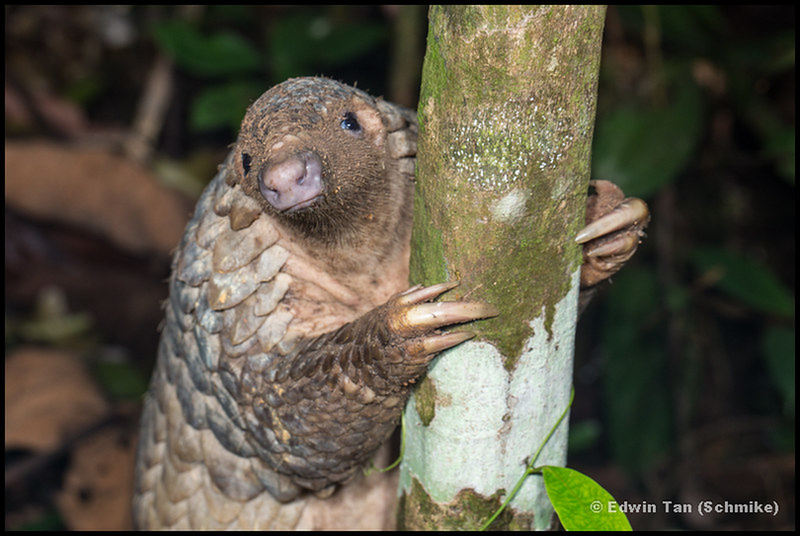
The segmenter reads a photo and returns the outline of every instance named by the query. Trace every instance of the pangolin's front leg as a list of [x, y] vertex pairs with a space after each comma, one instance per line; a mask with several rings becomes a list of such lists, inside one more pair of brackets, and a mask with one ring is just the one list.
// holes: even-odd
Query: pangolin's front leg
[[644, 230], [651, 219], [647, 204], [642, 199], [625, 197], [621, 189], [609, 181], [596, 180], [589, 182], [596, 192], [587, 199], [586, 226], [579, 233], [575, 240], [583, 246], [584, 263], [581, 270], [581, 288], [590, 288], [607, 279], [617, 272], [634, 254], [645, 235]]
[[275, 469], [303, 488], [327, 495], [334, 485], [345, 483], [358, 473], [397, 426], [400, 413], [414, 383], [426, 370], [432, 358], [439, 352], [471, 338], [472, 333], [463, 331], [439, 333], [438, 328], [496, 315], [494, 307], [479, 302], [429, 302], [454, 286], [451, 282], [427, 287], [415, 287], [392, 298], [385, 304], [336, 330], [303, 342], [267, 374], [244, 370], [243, 382], [253, 394], [250, 404], [265, 434], [264, 442], [274, 453], [272, 457]]

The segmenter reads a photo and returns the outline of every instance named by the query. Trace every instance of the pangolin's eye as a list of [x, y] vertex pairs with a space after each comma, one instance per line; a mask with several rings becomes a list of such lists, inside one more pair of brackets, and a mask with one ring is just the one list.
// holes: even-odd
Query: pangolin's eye
[[351, 112], [346, 112], [343, 116], [340, 125], [343, 130], [349, 131], [355, 133], [361, 133], [362, 128], [357, 119], [355, 113]]
[[251, 163], [251, 158], [249, 154], [243, 152], [241, 156], [242, 160], [242, 165], [245, 177], [249, 172]]

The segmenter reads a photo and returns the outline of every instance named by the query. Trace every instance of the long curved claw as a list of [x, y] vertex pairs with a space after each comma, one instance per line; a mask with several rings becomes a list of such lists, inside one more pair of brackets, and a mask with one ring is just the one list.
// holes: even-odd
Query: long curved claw
[[409, 355], [414, 356], [426, 356], [444, 351], [474, 337], [474, 333], [469, 331], [457, 331], [440, 334], [436, 334], [410, 341], [405, 348]]
[[614, 232], [629, 226], [635, 226], [641, 223], [649, 221], [649, 210], [647, 205], [643, 200], [636, 198], [627, 198], [609, 213], [592, 222], [582, 229], [575, 238], [575, 241], [582, 244], [594, 239]]
[[432, 300], [447, 291], [459, 285], [459, 281], [452, 281], [425, 287], [418, 285], [410, 288], [395, 297], [395, 303], [399, 305], [410, 305]]
[[447, 282], [425, 287], [415, 286], [393, 297], [386, 305], [385, 321], [388, 329], [396, 336], [406, 341], [402, 345], [411, 363], [427, 363], [433, 355], [457, 345], [475, 335], [469, 331], [453, 331], [442, 333], [435, 330], [452, 325], [495, 316], [499, 314], [496, 308], [486, 303], [457, 301], [435, 302], [430, 301], [459, 284], [458, 282]]
[[451, 325], [453, 325], [498, 315], [498, 311], [492, 306], [481, 302], [454, 302], [445, 302], [420, 303], [410, 306], [398, 308], [390, 313], [387, 318], [387, 322], [390, 328], [399, 335], [407, 337], [425, 331], [429, 331]]
[[628, 233], [619, 235], [606, 242], [601, 243], [595, 246], [587, 245], [583, 253], [588, 257], [613, 257], [614, 259], [621, 258], [622, 262], [629, 260], [636, 250], [638, 245], [641, 241], [638, 233]]

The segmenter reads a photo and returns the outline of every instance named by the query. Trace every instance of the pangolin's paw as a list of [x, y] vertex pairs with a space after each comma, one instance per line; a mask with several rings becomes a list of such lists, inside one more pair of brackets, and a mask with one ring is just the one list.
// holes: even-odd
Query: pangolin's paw
[[493, 306], [479, 302], [453, 301], [431, 302], [435, 298], [458, 285], [458, 282], [447, 282], [427, 287], [415, 286], [391, 298], [387, 303], [386, 323], [389, 329], [395, 336], [404, 340], [403, 346], [406, 354], [406, 359], [423, 360], [432, 355], [454, 346], [474, 336], [471, 331], [464, 331], [440, 333], [435, 330], [447, 326], [495, 316], [499, 313]]
[[626, 198], [621, 189], [611, 182], [598, 180], [589, 182], [596, 192], [588, 198], [586, 218], [587, 224], [577, 235], [576, 242], [584, 245], [583, 250], [584, 263], [581, 270], [581, 287], [589, 287], [597, 284], [613, 275], [632, 257], [645, 234], [644, 230], [651, 218], [647, 204], [639, 198]]

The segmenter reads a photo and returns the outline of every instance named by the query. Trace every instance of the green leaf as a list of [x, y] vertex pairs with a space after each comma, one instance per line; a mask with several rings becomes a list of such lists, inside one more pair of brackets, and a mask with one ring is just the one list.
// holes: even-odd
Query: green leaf
[[271, 67], [279, 79], [283, 79], [317, 72], [320, 68], [331, 69], [355, 59], [371, 50], [387, 38], [388, 31], [385, 25], [371, 23], [349, 22], [333, 24], [329, 17], [303, 12], [288, 15], [272, 30], [268, 51]]
[[675, 83], [675, 97], [666, 106], [654, 109], [632, 104], [622, 106], [609, 113], [598, 115], [593, 147], [592, 172], [593, 178], [609, 180], [617, 184], [628, 196], [649, 197], [675, 179], [691, 160], [698, 144], [703, 127], [701, 94], [691, 80], [682, 79]]
[[779, 174], [791, 184], [795, 184], [795, 164], [796, 134], [794, 128], [790, 126], [784, 126], [776, 128], [764, 133], [764, 154], [773, 161]]
[[768, 268], [727, 249], [721, 248], [705, 248], [695, 251], [692, 257], [692, 261], [699, 270], [706, 272], [717, 271], [719, 279], [716, 283], [720, 290], [751, 307], [762, 312], [788, 318], [793, 318], [795, 305], [793, 295], [772, 273]]
[[319, 51], [321, 60], [327, 65], [334, 66], [350, 61], [369, 51], [386, 38], [387, 30], [384, 26], [368, 23], [354, 23], [339, 27], [334, 27], [329, 36], [325, 41], [326, 47]]
[[624, 26], [633, 34], [640, 35], [646, 33], [645, 10], [654, 8], [658, 10], [657, 17], [662, 39], [662, 48], [670, 50], [670, 55], [687, 54], [692, 57], [713, 52], [718, 52], [720, 39], [727, 36], [724, 16], [719, 6], [697, 5], [685, 5], [651, 6], [644, 8], [640, 5], [620, 5], [616, 7]]
[[[60, 514], [55, 508], [47, 507], [45, 509], [26, 516], [15, 516], [15, 521], [19, 525], [12, 525], [10, 529], [16, 531], [58, 531], [65, 530], [65, 524]], [[22, 520], [16, 519], [18, 517], [22, 517]]]
[[264, 89], [262, 85], [253, 82], [243, 81], [236, 81], [210, 87], [201, 92], [192, 103], [190, 115], [190, 126], [197, 131], [209, 130], [223, 127], [231, 127], [234, 132], [238, 130], [247, 108], [260, 94]]
[[658, 7], [660, 21], [664, 44], [672, 45], [681, 52], [689, 54], [696, 54], [700, 51], [712, 52], [719, 49], [719, 38], [727, 37], [725, 16], [719, 6], [699, 5], [672, 5]]
[[613, 497], [603, 488], [592, 479], [574, 470], [562, 467], [544, 466], [542, 470], [546, 491], [563, 526], [567, 531], [580, 530], [605, 531], [632, 531], [631, 526], [626, 516], [619, 508]]
[[219, 32], [209, 35], [202, 34], [198, 29], [184, 21], [165, 21], [153, 27], [153, 35], [157, 42], [179, 66], [194, 74], [202, 76], [222, 76], [256, 72], [260, 67], [260, 56], [258, 50], [236, 34], [228, 32]]
[[106, 360], [95, 363], [93, 370], [95, 376], [98, 382], [108, 394], [118, 399], [139, 400], [143, 394], [147, 391], [148, 383], [147, 379], [128, 361], [120, 361]]
[[795, 330], [790, 328], [777, 326], [770, 326], [766, 331], [761, 342], [762, 352], [766, 359], [768, 369], [773, 382], [783, 398], [786, 415], [794, 416], [795, 407], [796, 384], [795, 377]]

